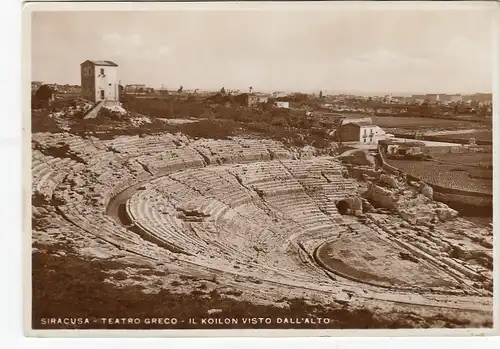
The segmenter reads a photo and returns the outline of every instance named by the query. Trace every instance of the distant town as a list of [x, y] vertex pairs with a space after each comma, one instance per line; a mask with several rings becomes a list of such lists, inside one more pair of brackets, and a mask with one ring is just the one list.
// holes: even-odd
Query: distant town
[[[319, 106], [322, 111], [343, 112], [370, 113], [377, 115], [405, 115], [418, 114], [447, 116], [462, 115], [475, 115], [488, 118], [492, 117], [492, 93], [477, 93], [464, 95], [460, 94], [414, 94], [410, 96], [399, 96], [390, 94], [384, 95], [364, 96], [349, 94], [327, 94], [320, 91], [310, 94], [324, 102]], [[265, 102], [270, 98], [280, 99], [279, 108], [296, 108], [311, 111], [309, 107], [300, 103], [294, 103], [296, 96], [304, 93], [288, 93], [281, 91], [277, 91], [270, 93], [259, 92], [250, 87], [245, 93], [238, 89], [233, 90], [220, 88], [222, 91], [212, 91], [185, 88], [181, 86], [175, 89], [162, 87], [158, 88], [149, 87], [144, 84], [119, 84], [120, 94], [137, 96], [146, 98], [158, 96], [173, 95], [187, 97], [191, 95], [206, 96], [219, 92], [229, 96], [255, 96], [247, 101], [250, 106]], [[51, 83], [45, 83], [41, 81], [32, 81], [31, 86], [33, 95], [44, 83], [54, 91], [55, 95], [81, 95], [82, 91], [81, 85], [75, 85]]]

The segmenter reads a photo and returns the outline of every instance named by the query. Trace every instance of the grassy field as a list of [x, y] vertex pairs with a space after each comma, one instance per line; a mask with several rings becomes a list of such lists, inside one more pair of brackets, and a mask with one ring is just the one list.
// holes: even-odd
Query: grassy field
[[431, 127], [443, 127], [445, 128], [450, 127], [463, 126], [467, 126], [472, 128], [477, 127], [477, 123], [469, 122], [471, 121], [461, 120], [438, 119], [432, 118], [415, 117], [383, 116], [371, 116], [373, 123], [383, 128], [410, 128]]
[[492, 164], [493, 157], [492, 153], [475, 153], [469, 152], [471, 153], [455, 153], [443, 154], [439, 156], [432, 157], [437, 160], [441, 160], [445, 162], [459, 163], [460, 164], [471, 165], [484, 166], [484, 167], [493, 165]]
[[437, 138], [442, 137], [449, 138], [451, 137], [457, 139], [464, 139], [468, 140], [470, 138], [474, 138], [477, 140], [491, 141], [493, 136], [492, 134], [492, 130], [481, 130], [483, 131], [478, 131], [467, 133], [450, 134], [441, 136], [436, 136]]

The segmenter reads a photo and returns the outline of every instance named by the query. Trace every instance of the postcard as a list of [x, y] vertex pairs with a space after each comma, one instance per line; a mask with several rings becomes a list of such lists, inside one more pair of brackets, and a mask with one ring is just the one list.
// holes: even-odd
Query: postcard
[[42, 3], [25, 3], [23, 13], [25, 288], [25, 329], [28, 336], [249, 336], [482, 335], [494, 333], [493, 207], [494, 95], [498, 62], [498, 13], [496, 3], [461, 3], [285, 2], [265, 3]]

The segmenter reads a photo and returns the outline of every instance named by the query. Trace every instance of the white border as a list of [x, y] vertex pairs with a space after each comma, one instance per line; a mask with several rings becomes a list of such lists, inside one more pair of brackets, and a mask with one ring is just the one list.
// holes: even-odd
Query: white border
[[[326, 336], [349, 337], [380, 336], [479, 336], [498, 334], [498, 289], [499, 269], [496, 267], [494, 281], [495, 304], [494, 317], [494, 329], [441, 329], [357, 330], [145, 330], [31, 330], [31, 228], [30, 186], [25, 185], [31, 181], [30, 174], [30, 111], [29, 99], [31, 68], [30, 37], [31, 11], [99, 11], [196, 10], [216, 11], [227, 10], [274, 10], [300, 11], [309, 10], [342, 9], [357, 10], [361, 9], [380, 10], [437, 10], [441, 11], [453, 9], [468, 10], [472, 11], [486, 8], [492, 11], [498, 10], [498, 4], [491, 2], [382, 2], [347, 2], [327, 3], [323, 2], [295, 3], [282, 2], [278, 3], [243, 3], [239, 2], [227, 3], [136, 3], [60, 2], [58, 3], [45, 2], [41, 3], [26, 3], [23, 7], [23, 68], [22, 72], [23, 94], [23, 176], [24, 222], [23, 226], [24, 236], [24, 296], [24, 322], [26, 335], [41, 337], [221, 337], [295, 337]], [[500, 77], [498, 66], [499, 60], [495, 58], [494, 105], [498, 106]], [[500, 58], [498, 41], [500, 37], [499, 17], [497, 14], [495, 24], [495, 56]], [[493, 108], [494, 129], [498, 128], [499, 107]], [[497, 148], [500, 136], [494, 133], [494, 162]], [[498, 207], [494, 208], [494, 222], [497, 222]], [[495, 245], [494, 252], [497, 261], [498, 249]], [[494, 194], [499, 188], [494, 182]]]
[[[21, 88], [19, 76], [21, 69], [21, 37], [20, 33], [21, 23], [21, 8], [19, 2], [15, 3], [11, 0], [7, 0], [2, 6], [0, 13], [0, 33], [2, 33], [2, 54], [0, 58], [3, 67], [8, 67], [3, 73], [0, 82], [1, 107], [0, 112], [1, 119], [0, 136], [0, 158], [9, 170], [0, 171], [0, 217], [2, 224], [2, 246], [9, 246], [0, 253], [2, 273], [2, 284], [10, 286], [1, 289], [0, 306], [2, 310], [0, 314], [0, 335], [7, 346], [15, 341], [19, 344], [19, 339], [11, 336], [21, 336], [23, 330], [21, 326], [22, 322], [22, 274], [21, 259], [18, 253], [21, 252], [22, 243], [21, 238], [21, 193], [21, 126], [22, 120], [19, 113], [21, 105]], [[13, 347], [18, 345], [9, 345]]]
[[[493, 32], [492, 39], [493, 40], [492, 47], [494, 58], [492, 61], [492, 70], [493, 74], [492, 79], [492, 87], [493, 99], [492, 112], [493, 134], [493, 203], [493, 256], [494, 258], [493, 265], [498, 265], [500, 250], [498, 246], [499, 242], [499, 229], [500, 205], [495, 203], [495, 198], [500, 197], [500, 187], [498, 183], [500, 160], [498, 151], [500, 147], [500, 134], [495, 131], [500, 129], [500, 3], [497, 2], [492, 10], [496, 11], [493, 17], [493, 23], [492, 28]], [[496, 329], [498, 336], [500, 314], [499, 310], [500, 304], [500, 299], [499, 295], [500, 291], [499, 285], [500, 275], [500, 271], [498, 267], [494, 267], [493, 294], [494, 294], [493, 305], [494, 328]]]
[[494, 10], [499, 6], [493, 1], [386, 1], [382, 2], [366, 1], [280, 1], [216, 1], [184, 2], [180, 1], [164, 2], [160, 1], [144, 2], [136, 1], [120, 2], [65, 0], [55, 2], [50, 0], [35, 0], [35, 2], [25, 1], [24, 8], [30, 7], [34, 11], [128, 11], [177, 10], [195, 11], [204, 10], [210, 11], [255, 10], [304, 11], [336, 9], [359, 11], [360, 9], [367, 10], [381, 10], [385, 11], [396, 10], [439, 10], [448, 11], [452, 9], [459, 10], [481, 10], [490, 9]]

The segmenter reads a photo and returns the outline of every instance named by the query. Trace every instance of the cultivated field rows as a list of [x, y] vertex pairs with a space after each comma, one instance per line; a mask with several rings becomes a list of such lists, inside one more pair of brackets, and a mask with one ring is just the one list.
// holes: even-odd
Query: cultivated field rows
[[[402, 171], [429, 183], [449, 188], [487, 194], [491, 194], [493, 183], [491, 179], [475, 178], [471, 177], [470, 173], [475, 170], [475, 167], [464, 165], [441, 163], [429, 161], [395, 160], [387, 160], [388, 164], [398, 168]], [[453, 157], [449, 159], [454, 160]]]

